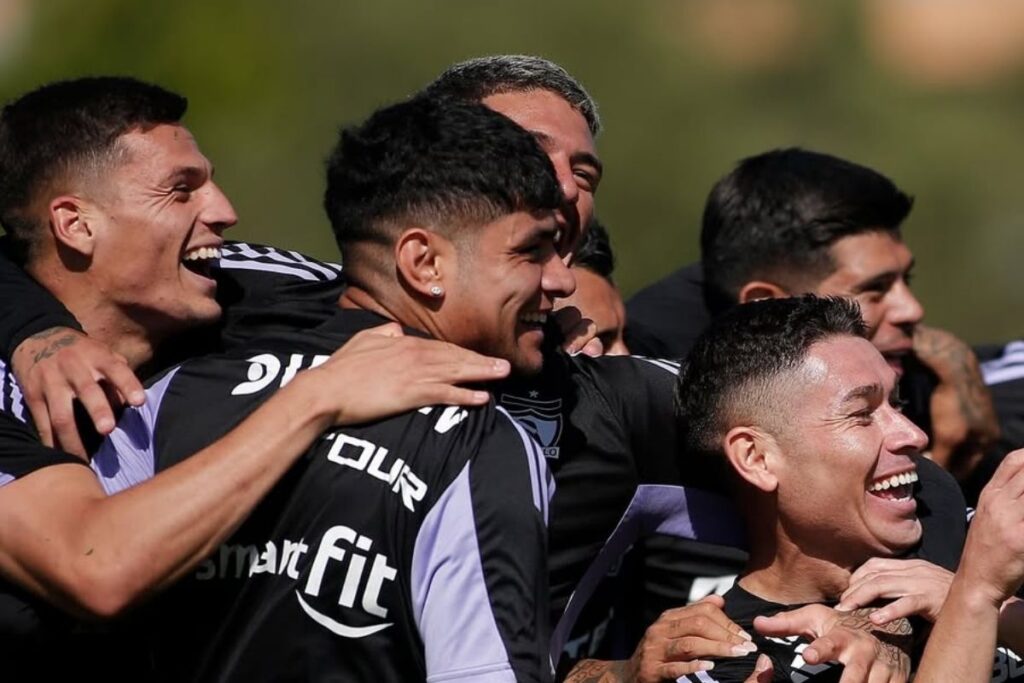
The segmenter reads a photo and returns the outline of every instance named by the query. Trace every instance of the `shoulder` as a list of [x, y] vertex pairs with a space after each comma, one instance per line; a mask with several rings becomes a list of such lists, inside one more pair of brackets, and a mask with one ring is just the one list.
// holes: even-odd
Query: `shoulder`
[[254, 272], [307, 281], [333, 281], [341, 278], [342, 265], [321, 261], [296, 251], [280, 249], [275, 247], [241, 242], [226, 242], [221, 249], [220, 267], [233, 277], [244, 277], [244, 272]]

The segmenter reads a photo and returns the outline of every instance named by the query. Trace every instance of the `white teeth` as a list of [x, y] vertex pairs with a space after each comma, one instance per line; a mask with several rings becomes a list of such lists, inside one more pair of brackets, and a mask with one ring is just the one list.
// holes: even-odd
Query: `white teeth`
[[916, 472], [909, 472], [893, 475], [883, 480], [877, 481], [868, 488], [869, 491], [883, 491], [901, 486], [912, 484], [918, 481], [918, 477]]
[[544, 325], [547, 320], [547, 313], [538, 312], [536, 313], [527, 313], [522, 315], [521, 318], [524, 322], [539, 324]]
[[221, 252], [219, 247], [198, 247], [187, 251], [184, 256], [183, 260], [191, 261], [196, 260], [212, 260], [221, 258]]

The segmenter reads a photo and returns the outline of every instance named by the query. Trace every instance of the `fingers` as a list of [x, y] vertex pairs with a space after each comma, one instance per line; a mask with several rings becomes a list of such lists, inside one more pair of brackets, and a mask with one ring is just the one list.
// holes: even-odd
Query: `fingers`
[[780, 613], [770, 617], [757, 617], [754, 621], [754, 628], [763, 635], [772, 636], [779, 636], [802, 635], [806, 637], [815, 637], [824, 632], [828, 623], [835, 618], [832, 610], [822, 605], [808, 605], [801, 608]]
[[[668, 640], [665, 649], [665, 660], [670, 661], [691, 661], [709, 657], [740, 657], [748, 655], [758, 650], [752, 641], [743, 640], [735, 636], [726, 641], [695, 636], [688, 636]], [[732, 642], [733, 638], [739, 642]]]
[[103, 375], [102, 379], [132, 406], [141, 406], [145, 401], [146, 396], [142, 384], [126, 362], [118, 356], [118, 362], [107, 363], [103, 368]]
[[660, 680], [674, 680], [687, 675], [695, 673], [699, 671], [708, 671], [714, 669], [714, 662], [703, 660], [696, 660], [685, 662], [671, 662], [663, 664], [657, 668], [657, 678]]
[[54, 440], [54, 446], [66, 452], [86, 459], [87, 454], [79, 434], [73, 410], [74, 393], [65, 386], [46, 392], [46, 398]]
[[597, 347], [589, 343], [597, 338], [597, 325], [591, 320], [583, 316], [579, 309], [570, 305], [561, 308], [554, 312], [555, 319], [564, 336], [563, 349], [572, 356], [584, 351], [589, 346], [590, 351], [589, 355], [601, 355], [603, 348], [603, 344], [600, 353], [593, 353]]
[[40, 437], [41, 442], [48, 447], [54, 447], [55, 445], [53, 434], [51, 427], [51, 419], [46, 401], [40, 396], [34, 396], [30, 397], [26, 394], [25, 401]]
[[771, 683], [773, 677], [774, 671], [773, 665], [770, 658], [764, 654], [760, 654], [757, 659], [754, 670], [750, 676], [746, 679], [745, 683]]
[[690, 635], [720, 641], [734, 645], [750, 641], [751, 637], [721, 611], [724, 604], [720, 596], [709, 596], [692, 605], [665, 611], [656, 623], [658, 634], [668, 638], [678, 638]]
[[601, 357], [604, 353], [604, 347], [602, 342], [598, 337], [594, 337], [585, 343], [580, 352], [585, 355], [592, 357]]
[[873, 623], [882, 626], [900, 618], [918, 615], [926, 617], [929, 621], [933, 621], [937, 615], [937, 609], [926, 603], [921, 595], [910, 595], [901, 598], [887, 605], [872, 612], [869, 618]]

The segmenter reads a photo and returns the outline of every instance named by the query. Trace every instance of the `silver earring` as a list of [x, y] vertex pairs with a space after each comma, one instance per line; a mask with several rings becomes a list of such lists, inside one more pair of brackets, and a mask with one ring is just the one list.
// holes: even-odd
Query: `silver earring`
[[429, 291], [431, 295], [435, 297], [440, 297], [444, 292], [443, 288], [438, 285], [432, 285]]

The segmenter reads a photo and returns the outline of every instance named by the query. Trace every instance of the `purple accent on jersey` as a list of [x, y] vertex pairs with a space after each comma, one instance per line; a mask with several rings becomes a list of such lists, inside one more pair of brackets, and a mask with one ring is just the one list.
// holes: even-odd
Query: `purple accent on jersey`
[[492, 611], [481, 563], [470, 486], [470, 462], [444, 492], [424, 519], [419, 531], [413, 553], [411, 572], [411, 590], [415, 620], [424, 644], [427, 680], [431, 682], [473, 677], [474, 681], [515, 682], [515, 677]]
[[177, 372], [177, 367], [146, 391], [146, 403], [140, 407], [130, 407], [124, 411], [115, 429], [104, 441], [90, 463], [108, 496], [153, 478], [155, 467], [155, 455], [153, 447], [153, 437], [156, 420], [162, 401], [171, 381]]
[[615, 529], [576, 587], [552, 635], [550, 652], [553, 662], [557, 663], [579, 614], [597, 586], [613, 565], [636, 540], [654, 534], [661, 534], [716, 544], [745, 547], [743, 526], [731, 501], [719, 495], [687, 487], [664, 485], [640, 485]]
[[983, 362], [980, 365], [984, 381], [987, 386], [1016, 380], [1024, 378], [1024, 340], [1017, 340], [1006, 345], [1001, 356], [997, 358]]
[[550, 502], [555, 490], [555, 483], [554, 478], [547, 466], [547, 462], [539, 446], [519, 422], [512, 417], [504, 408], [497, 406], [498, 412], [508, 418], [516, 430], [522, 440], [529, 468], [534, 505], [541, 514], [547, 526], [548, 520]]
[[14, 481], [15, 477], [11, 475], [4, 473], [0, 472], [0, 488]]

